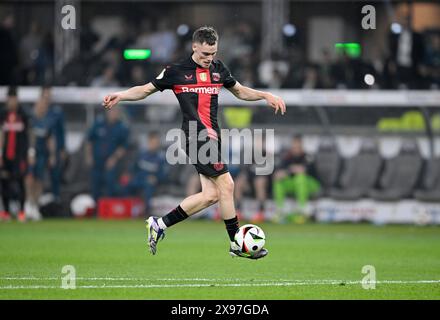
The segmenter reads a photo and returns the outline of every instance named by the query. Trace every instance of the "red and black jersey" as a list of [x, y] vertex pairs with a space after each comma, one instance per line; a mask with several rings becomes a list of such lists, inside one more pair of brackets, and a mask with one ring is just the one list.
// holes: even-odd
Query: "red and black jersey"
[[218, 95], [222, 87], [229, 88], [233, 87], [236, 83], [227, 67], [219, 60], [213, 61], [208, 69], [200, 67], [191, 57], [171, 65], [167, 66], [157, 78], [151, 82], [158, 90], [172, 89], [178, 100], [183, 114], [183, 121], [182, 128], [187, 135], [190, 121], [197, 121], [197, 132], [206, 129], [208, 132], [208, 136], [216, 140], [220, 137], [220, 130], [217, 119], [218, 105]]
[[19, 161], [26, 160], [28, 148], [28, 117], [24, 111], [20, 108], [15, 111], [3, 110], [0, 114], [0, 126], [3, 136], [3, 159], [11, 161]]

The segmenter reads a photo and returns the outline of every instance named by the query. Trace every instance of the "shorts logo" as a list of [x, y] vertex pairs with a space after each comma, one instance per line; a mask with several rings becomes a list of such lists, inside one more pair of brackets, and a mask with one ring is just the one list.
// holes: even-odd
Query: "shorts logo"
[[223, 169], [224, 168], [224, 164], [220, 162], [218, 163], [213, 164], [213, 166], [216, 171], [219, 171]]
[[185, 80], [189, 81], [192, 80], [193, 76], [192, 74], [188, 75], [185, 75]]
[[204, 82], [208, 81], [207, 80], [207, 74], [205, 73], [200, 73], [199, 76], [200, 80]]
[[218, 73], [212, 73], [213, 81], [219, 81], [220, 79], [220, 74]]

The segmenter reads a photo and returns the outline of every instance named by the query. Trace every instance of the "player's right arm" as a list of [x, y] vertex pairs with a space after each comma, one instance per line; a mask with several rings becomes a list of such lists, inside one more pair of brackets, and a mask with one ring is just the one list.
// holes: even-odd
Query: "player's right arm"
[[104, 97], [102, 105], [106, 108], [110, 109], [111, 108], [121, 101], [134, 101], [141, 100], [158, 91], [158, 90], [151, 82], [141, 86], [136, 86], [126, 90], [118, 92], [112, 93]]

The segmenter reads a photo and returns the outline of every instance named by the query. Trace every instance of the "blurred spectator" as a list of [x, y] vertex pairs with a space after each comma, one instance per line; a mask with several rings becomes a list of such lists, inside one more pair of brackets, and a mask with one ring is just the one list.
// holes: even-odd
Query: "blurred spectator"
[[313, 171], [312, 158], [304, 152], [302, 136], [295, 136], [292, 140], [290, 148], [283, 156], [281, 164], [274, 174], [274, 178], [273, 193], [277, 208], [275, 220], [281, 221], [287, 213], [289, 218], [294, 218], [295, 214], [285, 212], [285, 199], [288, 193], [295, 196], [297, 207], [295, 213], [302, 215], [311, 213], [307, 205], [310, 195], [315, 194], [320, 190], [319, 182], [313, 176]]
[[258, 76], [260, 83], [269, 88], [280, 88], [282, 83], [283, 83], [284, 79], [287, 75], [289, 70], [289, 63], [278, 54], [274, 54], [273, 58], [268, 60], [263, 60], [260, 64], [258, 68]]
[[440, 89], [440, 32], [435, 32], [437, 33], [432, 33], [427, 37], [428, 41], [425, 52], [425, 68], [429, 78], [430, 82], [427, 88], [430, 89]]
[[166, 177], [167, 167], [166, 159], [160, 149], [160, 137], [158, 132], [152, 132], [148, 135], [147, 150], [141, 150], [138, 154], [130, 174], [128, 183], [124, 188], [123, 195], [132, 195], [142, 191], [142, 193], [145, 205], [146, 213], [150, 215], [151, 205], [151, 200], [158, 186], [165, 181]]
[[237, 59], [242, 59], [243, 56], [249, 56], [254, 53], [256, 48], [258, 44], [257, 39], [255, 35], [254, 30], [249, 23], [243, 21], [236, 25], [230, 25], [225, 27], [221, 35], [222, 40], [220, 49], [222, 60], [228, 65], [233, 65], [233, 61]]
[[413, 16], [407, 14], [402, 25], [402, 31], [395, 33], [391, 32], [389, 36], [389, 48], [391, 60], [396, 64], [397, 78], [399, 82], [399, 88], [416, 88], [419, 74], [418, 73], [418, 69], [424, 55], [424, 46], [423, 37], [412, 29], [411, 21]]
[[104, 70], [102, 75], [100, 76], [95, 77], [92, 81], [90, 85], [93, 87], [115, 87], [119, 86], [119, 82], [118, 81], [115, 77], [115, 69], [111, 66], [107, 66]]
[[4, 210], [0, 212], [0, 220], [10, 220], [10, 216], [11, 210], [10, 203], [13, 198], [18, 199], [19, 205], [19, 211], [17, 217], [20, 222], [25, 220], [24, 206], [26, 194], [24, 183], [24, 179], [27, 169], [28, 135], [29, 128], [28, 123], [28, 117], [18, 103], [17, 94], [15, 87], [10, 87], [8, 92], [6, 104], [6, 110], [2, 110], [0, 114], [0, 172], [1, 192]]
[[244, 172], [247, 176], [247, 180], [254, 190], [256, 199], [258, 203], [258, 207], [256, 213], [251, 217], [251, 221], [257, 223], [263, 221], [265, 218], [265, 212], [266, 210], [265, 205], [268, 198], [268, 193], [270, 186], [270, 175], [257, 175], [257, 171], [256, 169], [262, 166], [262, 163], [258, 164], [256, 158], [255, 160], [255, 155], [259, 155], [259, 156], [264, 158], [266, 162], [263, 166], [270, 167], [269, 161], [273, 161], [274, 157], [271, 156], [271, 152], [266, 147], [266, 140], [264, 136], [259, 139], [255, 135], [254, 139], [252, 164], [246, 167], [247, 170]]
[[158, 29], [154, 32], [149, 35], [143, 35], [136, 43], [137, 48], [147, 49], [151, 49], [152, 54], [149, 60], [153, 63], [162, 64], [170, 62], [172, 59], [178, 44], [178, 40], [175, 32], [170, 28], [167, 20], [162, 18], [158, 23]]
[[54, 136], [55, 142], [55, 162], [50, 168], [51, 191], [56, 201], [59, 201], [60, 193], [60, 187], [63, 171], [64, 166], [67, 160], [67, 153], [65, 147], [65, 132], [64, 115], [62, 110], [60, 106], [51, 104], [51, 88], [47, 86], [42, 87], [41, 98], [49, 107], [48, 112], [48, 117], [51, 118], [52, 132]]
[[86, 163], [91, 169], [92, 193], [95, 200], [102, 196], [116, 196], [118, 193], [117, 176], [121, 158], [125, 155], [128, 144], [129, 136], [129, 129], [121, 119], [121, 112], [119, 108], [114, 108], [105, 112], [105, 117], [99, 116], [88, 131], [86, 149]]
[[303, 89], [318, 89], [322, 88], [322, 86], [321, 81], [320, 81], [317, 67], [313, 65], [307, 65], [305, 69], [304, 74], [304, 78], [302, 86]]
[[330, 54], [329, 50], [323, 48], [322, 53], [322, 58], [321, 62], [319, 66], [319, 77], [321, 81], [323, 88], [328, 89], [334, 88], [335, 86], [332, 73], [333, 63]]
[[41, 218], [38, 202], [44, 191], [44, 180], [47, 169], [52, 170], [56, 165], [56, 142], [54, 134], [54, 119], [49, 113], [49, 101], [43, 91], [41, 96], [35, 103], [31, 120], [31, 135], [30, 142], [29, 173], [26, 180], [28, 199], [26, 214], [37, 219]]
[[42, 39], [41, 26], [35, 21], [31, 21], [28, 33], [23, 37], [20, 43], [20, 56], [22, 72], [22, 76], [25, 84], [33, 84], [36, 82], [37, 74], [37, 60], [39, 57], [42, 44]]
[[142, 85], [146, 83], [146, 75], [144, 70], [141, 65], [136, 65], [132, 67], [130, 71], [130, 81], [129, 79], [130, 86]]
[[0, 41], [2, 48], [0, 51], [0, 85], [9, 85], [16, 84], [17, 79], [14, 79], [15, 74], [18, 63], [17, 45], [16, 44], [13, 37], [13, 30], [15, 26], [15, 20], [13, 14], [9, 14], [1, 21], [0, 30]]

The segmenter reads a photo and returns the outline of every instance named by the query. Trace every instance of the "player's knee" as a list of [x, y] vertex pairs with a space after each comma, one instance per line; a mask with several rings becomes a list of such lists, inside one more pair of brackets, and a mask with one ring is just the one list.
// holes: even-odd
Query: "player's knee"
[[233, 196], [234, 190], [234, 182], [232, 179], [228, 179], [224, 181], [223, 182], [220, 189], [221, 196], [224, 197]]
[[219, 201], [219, 197], [218, 193], [216, 189], [210, 189], [208, 190], [203, 192], [205, 201], [206, 201], [208, 205], [211, 205], [216, 203]]

